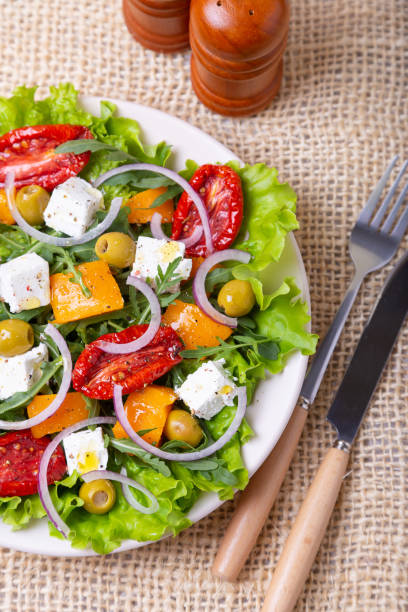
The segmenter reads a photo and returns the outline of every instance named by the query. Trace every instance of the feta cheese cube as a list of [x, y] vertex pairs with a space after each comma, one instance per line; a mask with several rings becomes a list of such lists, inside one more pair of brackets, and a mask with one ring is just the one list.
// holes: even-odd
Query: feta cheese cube
[[70, 476], [76, 470], [80, 475], [93, 470], [102, 470], [106, 468], [108, 460], [108, 452], [104, 445], [102, 427], [98, 427], [94, 430], [87, 430], [76, 433], [72, 433], [63, 440], [63, 444], [66, 457], [68, 471]]
[[91, 224], [97, 211], [103, 206], [103, 196], [101, 192], [86, 181], [78, 177], [72, 177], [59, 185], [54, 189], [48, 204], [44, 212], [44, 219], [46, 224], [57, 231], [62, 232], [69, 236], [76, 238], [80, 238]]
[[11, 312], [15, 313], [50, 304], [50, 294], [49, 265], [47, 261], [35, 253], [27, 253], [4, 264], [0, 265], [0, 298], [9, 304]]
[[[173, 241], [159, 240], [152, 238], [142, 236], [138, 238], [136, 252], [135, 260], [133, 265], [132, 274], [146, 281], [156, 290], [156, 285], [154, 280], [158, 273], [158, 267], [160, 266], [163, 273], [167, 270], [168, 265], [177, 258], [184, 257], [185, 247], [184, 243]], [[190, 274], [192, 266], [192, 259], [182, 259], [175, 271], [175, 275], [180, 275], [182, 279], [187, 280]], [[177, 292], [179, 288], [179, 284], [174, 284], [172, 288], [171, 292]]]
[[229, 378], [220, 361], [207, 361], [193, 373], [189, 375], [185, 381], [176, 391], [178, 396], [190, 409], [195, 416], [208, 420], [221, 411], [224, 406], [229, 406], [233, 405], [233, 400], [237, 393], [237, 388], [234, 382]]
[[27, 392], [41, 377], [41, 364], [48, 359], [48, 351], [45, 344], [40, 343], [38, 347], [33, 348], [25, 353], [12, 357], [0, 357], [0, 400], [4, 400], [19, 392]]

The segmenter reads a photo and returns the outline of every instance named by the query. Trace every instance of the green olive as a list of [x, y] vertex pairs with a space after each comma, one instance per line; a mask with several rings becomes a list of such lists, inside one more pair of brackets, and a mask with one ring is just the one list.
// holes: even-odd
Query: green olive
[[227, 316], [238, 317], [246, 315], [251, 311], [255, 304], [255, 296], [249, 281], [241, 280], [231, 280], [223, 286], [218, 295], [218, 303], [224, 310]]
[[119, 232], [111, 232], [101, 235], [98, 239], [95, 246], [95, 252], [98, 258], [106, 262], [111, 265], [121, 268], [125, 268], [131, 265], [134, 262], [136, 246], [134, 242], [127, 234]]
[[174, 409], [169, 414], [165, 424], [164, 431], [165, 436], [170, 440], [176, 440], [183, 441], [195, 447], [199, 444], [203, 436], [203, 432], [197, 420], [189, 413], [184, 410]]
[[83, 508], [88, 512], [94, 514], [105, 514], [112, 508], [116, 500], [116, 491], [112, 483], [108, 480], [102, 479], [98, 479], [87, 483], [83, 483], [79, 491], [79, 496], [84, 502]]
[[33, 330], [30, 324], [20, 319], [8, 319], [0, 322], [0, 355], [6, 357], [10, 357], [24, 353], [32, 348], [34, 341], [34, 335]]
[[16, 195], [16, 205], [23, 218], [31, 225], [42, 225], [44, 222], [43, 213], [49, 201], [50, 197], [49, 193], [39, 185], [29, 185], [21, 188]]

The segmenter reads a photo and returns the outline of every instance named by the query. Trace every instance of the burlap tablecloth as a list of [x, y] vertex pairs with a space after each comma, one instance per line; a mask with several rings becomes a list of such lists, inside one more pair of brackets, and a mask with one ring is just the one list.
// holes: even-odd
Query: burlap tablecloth
[[[353, 272], [347, 252], [347, 237], [358, 211], [394, 153], [407, 153], [407, 40], [408, 6], [405, 0], [292, 0], [291, 27], [281, 92], [269, 109], [255, 117], [234, 120], [214, 115], [196, 100], [189, 79], [189, 52], [166, 57], [143, 49], [130, 37], [123, 23], [120, 0], [87, 0], [71, 3], [60, 0], [0, 0], [0, 95], [8, 95], [17, 84], [45, 86], [70, 79], [82, 92], [131, 100], [169, 112], [205, 130], [249, 163], [264, 161], [278, 167], [281, 178], [290, 182], [298, 193], [298, 212], [301, 228], [297, 235], [310, 281], [314, 331], [323, 335], [341, 300]], [[325, 412], [380, 287], [391, 266], [367, 279], [333, 358], [280, 495], [258, 542], [236, 585], [222, 584], [211, 577], [210, 567], [235, 503], [227, 502], [220, 509], [177, 537], [137, 550], [103, 558], [65, 559], [29, 555], [4, 549], [0, 553], [0, 609], [11, 612], [68, 610], [103, 611], [259, 610], [274, 565], [308, 483], [333, 435], [325, 420]], [[327, 533], [297, 609], [312, 611], [395, 611], [408, 609], [406, 534], [407, 448], [406, 422], [408, 415], [407, 347], [408, 329], [404, 328], [354, 448], [350, 468]]]

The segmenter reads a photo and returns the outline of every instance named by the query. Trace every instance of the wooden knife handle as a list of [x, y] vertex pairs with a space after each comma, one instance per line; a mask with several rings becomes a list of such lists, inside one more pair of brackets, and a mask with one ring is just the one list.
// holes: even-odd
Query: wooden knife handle
[[264, 601], [262, 612], [291, 612], [294, 607], [309, 574], [319, 547], [325, 532], [339, 492], [349, 459], [349, 451], [338, 448], [331, 448], [326, 455], [315, 476], [284, 546], [282, 554], [276, 567]]
[[274, 503], [286, 474], [296, 448], [306, 420], [307, 412], [303, 407], [296, 406], [292, 416], [281, 437], [271, 454], [252, 477], [247, 487], [241, 495], [238, 505], [224, 536], [212, 568], [212, 574], [226, 581], [235, 581], [252, 549]]

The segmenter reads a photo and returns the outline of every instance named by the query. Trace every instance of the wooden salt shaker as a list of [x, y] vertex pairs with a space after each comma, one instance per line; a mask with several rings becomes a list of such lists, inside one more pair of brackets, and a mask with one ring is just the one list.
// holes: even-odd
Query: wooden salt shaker
[[190, 0], [123, 0], [123, 12], [126, 25], [131, 35], [144, 46], [155, 51], [169, 53], [183, 50], [189, 47], [189, 40], [188, 29]]
[[211, 109], [223, 115], [236, 116], [249, 115], [264, 109], [276, 95], [281, 84], [283, 64], [282, 56], [286, 46], [289, 24], [289, 6], [287, 0], [191, 0], [190, 17], [190, 44], [192, 49], [191, 66], [191, 78], [194, 89], [200, 100]]

